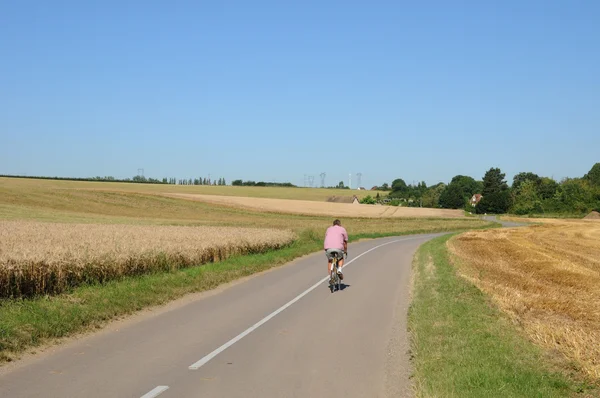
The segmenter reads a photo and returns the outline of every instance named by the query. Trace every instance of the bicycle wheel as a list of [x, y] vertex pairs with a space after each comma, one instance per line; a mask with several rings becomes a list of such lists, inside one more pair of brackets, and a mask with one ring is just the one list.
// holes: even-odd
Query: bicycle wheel
[[333, 293], [335, 289], [335, 272], [333, 269], [332, 272], [330, 276], [330, 283], [329, 288], [330, 286], [331, 293]]
[[331, 291], [332, 294], [334, 290], [334, 282], [335, 284], [334, 275], [335, 271], [334, 266], [332, 263], [332, 269], [330, 273], [329, 287]]

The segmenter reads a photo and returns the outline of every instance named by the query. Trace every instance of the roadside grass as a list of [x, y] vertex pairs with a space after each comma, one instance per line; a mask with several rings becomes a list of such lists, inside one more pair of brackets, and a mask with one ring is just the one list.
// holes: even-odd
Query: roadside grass
[[555, 352], [571, 361], [581, 374], [592, 382], [600, 384], [600, 290], [600, 223], [593, 220], [568, 221], [544, 220], [544, 224], [528, 227], [463, 233], [449, 241], [447, 245], [457, 273], [483, 291], [504, 314], [515, 323], [532, 342], [546, 350]]
[[413, 300], [409, 312], [409, 324], [413, 359], [415, 392], [417, 397], [545, 397], [598, 396], [599, 391], [593, 386], [587, 384], [570, 371], [567, 364], [536, 347], [517, 331], [514, 325], [493, 306], [488, 298], [474, 286], [458, 276], [451, 264], [446, 244], [451, 235], [445, 235], [423, 245], [416, 254], [414, 264]]
[[[0, 363], [15, 360], [24, 352], [58, 339], [100, 328], [108, 322], [146, 308], [163, 304], [191, 293], [209, 290], [231, 281], [284, 264], [298, 257], [319, 251], [322, 247], [322, 233], [315, 230], [304, 230], [296, 241], [284, 248], [266, 253], [232, 257], [224, 261], [168, 272], [159, 272], [133, 277], [125, 277], [100, 284], [85, 285], [72, 289], [64, 294], [23, 299], [0, 299]], [[375, 238], [433, 232], [447, 232], [441, 225], [426, 226], [421, 223], [420, 228], [399, 230], [395, 232], [382, 232], [351, 234], [351, 241]], [[469, 225], [463, 230], [477, 228], [490, 228], [497, 224], [486, 223], [477, 226]]]
[[[320, 250], [325, 229], [332, 221], [332, 217], [270, 213], [240, 209], [180, 199], [162, 197], [152, 194], [152, 190], [166, 187], [150, 185], [142, 187], [149, 192], [105, 192], [110, 183], [77, 183], [58, 181], [0, 179], [0, 220], [33, 220], [47, 222], [104, 224], [221, 226], [272, 228], [293, 230], [300, 238], [286, 248], [261, 254], [233, 257], [223, 262], [213, 263], [167, 272], [158, 272], [132, 277], [125, 277], [100, 284], [86, 285], [71, 289], [61, 295], [18, 299], [0, 299], [0, 362], [16, 358], [25, 351], [61, 338], [92, 330], [113, 319], [130, 314], [142, 309], [162, 304], [190, 293], [208, 290], [230, 281], [280, 265], [300, 256]], [[349, 218], [341, 219], [352, 240], [422, 233], [461, 231], [494, 227], [498, 224], [471, 218]], [[140, 188], [142, 184], [113, 184], [116, 189]], [[85, 185], [96, 189], [79, 189]], [[289, 192], [302, 192], [291, 187]], [[181, 192], [188, 192], [186, 187], [181, 187]], [[272, 188], [282, 195], [280, 188]], [[189, 187], [191, 193], [198, 187]], [[177, 191], [178, 187], [166, 186]], [[329, 194], [336, 191], [324, 190]]]

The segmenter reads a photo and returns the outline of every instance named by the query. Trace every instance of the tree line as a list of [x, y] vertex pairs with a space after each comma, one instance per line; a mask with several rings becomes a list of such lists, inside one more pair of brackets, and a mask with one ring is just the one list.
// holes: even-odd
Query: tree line
[[[378, 193], [376, 197], [366, 197], [362, 203], [375, 203], [384, 201], [392, 205], [403, 205], [415, 207], [427, 207], [457, 209], [462, 209], [480, 214], [487, 213], [497, 214], [510, 213], [521, 215], [532, 214], [586, 214], [593, 210], [600, 211], [600, 163], [596, 163], [582, 178], [566, 178], [558, 182], [550, 177], [540, 176], [531, 172], [521, 172], [515, 175], [510, 186], [500, 168], [490, 168], [479, 181], [469, 176], [457, 175], [447, 184], [441, 183], [428, 187], [424, 182], [408, 185], [400, 178], [394, 180], [391, 185], [385, 184], [374, 189], [390, 192], [384, 197]], [[479, 202], [474, 205], [470, 201], [476, 193], [482, 196]]]
[[232, 186], [249, 186], [272, 187], [295, 187], [297, 186], [289, 182], [278, 183], [276, 182], [267, 182], [261, 181], [257, 182], [253, 181], [244, 181], [240, 179], [239, 179], [232, 181]]
[[227, 185], [224, 177], [214, 181], [209, 178], [190, 178], [188, 179], [166, 178], [159, 179], [137, 175], [130, 178], [119, 179], [112, 176], [102, 176], [80, 178], [74, 177], [29, 176], [9, 175], [0, 175], [0, 177], [11, 178], [41, 179], [50, 180], [75, 181], [102, 182], [135, 183], [159, 184], [184, 185]]

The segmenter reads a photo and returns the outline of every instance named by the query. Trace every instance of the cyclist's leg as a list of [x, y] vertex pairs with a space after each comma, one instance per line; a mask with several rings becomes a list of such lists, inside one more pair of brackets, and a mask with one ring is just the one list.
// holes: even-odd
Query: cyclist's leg
[[[337, 255], [338, 261], [337, 259], [338, 269], [338, 274], [341, 274], [341, 269], [344, 262], [344, 259], [343, 250], [337, 249], [330, 249], [329, 248], [328, 253], [331, 253], [327, 255], [332, 256], [332, 254], [334, 251]], [[329, 273], [331, 274], [331, 266], [330, 269]]]
[[330, 277], [331, 273], [333, 264], [333, 258], [332, 253], [330, 249], [327, 249], [325, 252], [326, 256], [328, 260], [328, 274]]

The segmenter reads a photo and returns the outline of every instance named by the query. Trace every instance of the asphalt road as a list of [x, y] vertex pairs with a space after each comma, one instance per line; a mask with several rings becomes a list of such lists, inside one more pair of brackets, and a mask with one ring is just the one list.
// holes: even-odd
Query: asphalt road
[[325, 257], [323, 253], [310, 255], [222, 290], [169, 308], [125, 324], [109, 325], [104, 331], [69, 342], [52, 351], [0, 370], [0, 397], [165, 397], [362, 397], [410, 396], [408, 347], [406, 328], [412, 258], [417, 247], [438, 234], [378, 239], [351, 244], [344, 274], [347, 285], [343, 290], [331, 293], [327, 286]]
[[520, 227], [529, 225], [530, 224], [524, 223], [520, 223], [509, 221], [505, 221], [497, 218], [497, 216], [483, 216], [482, 219], [486, 221], [499, 223], [503, 226], [501, 227], [507, 228]]

